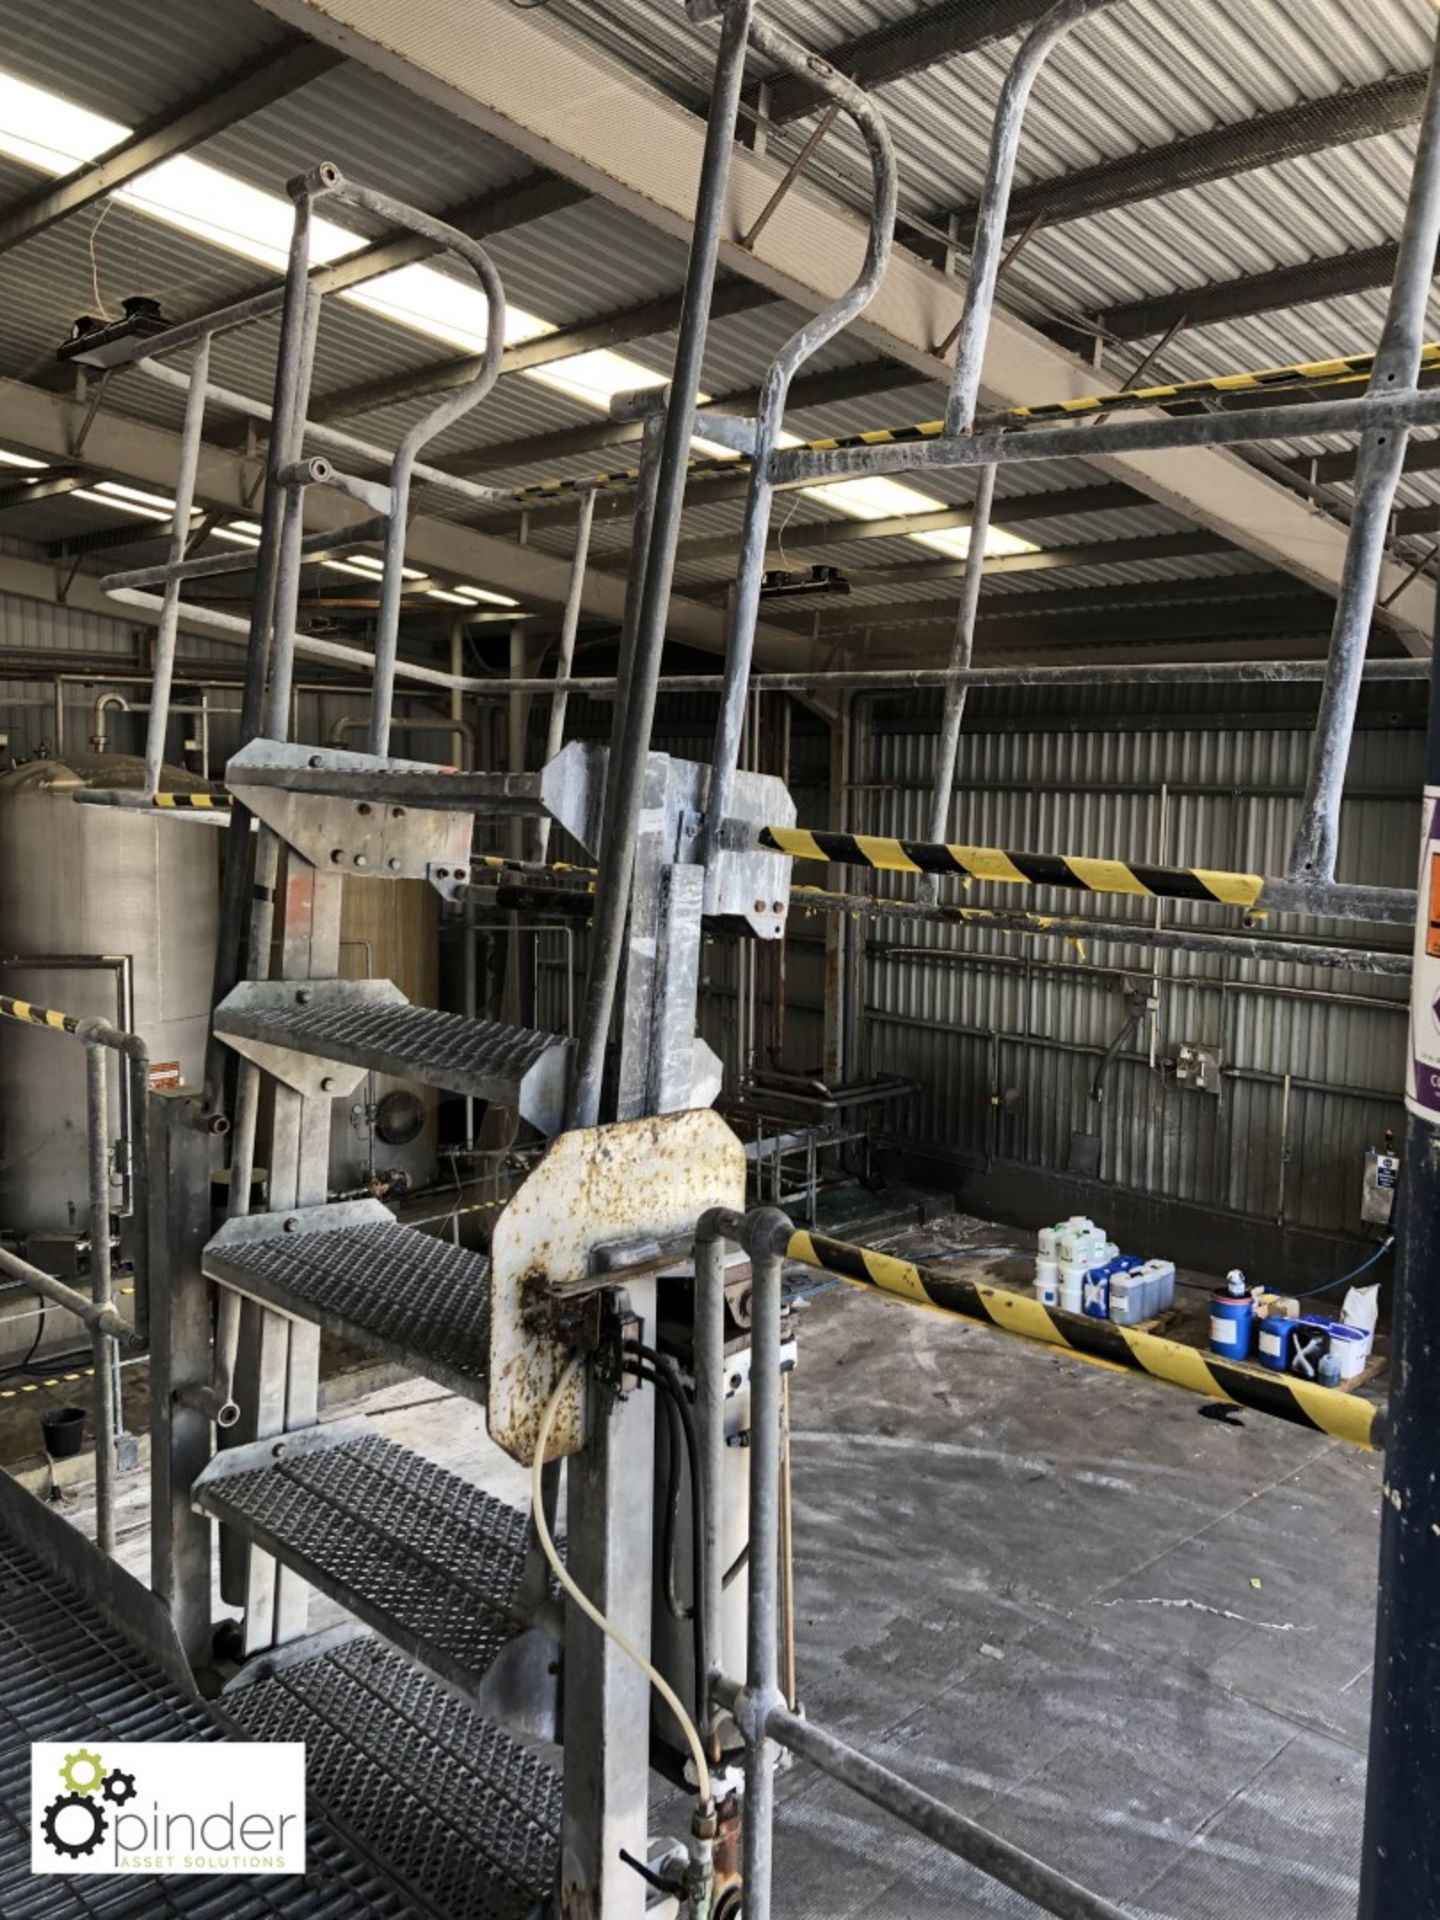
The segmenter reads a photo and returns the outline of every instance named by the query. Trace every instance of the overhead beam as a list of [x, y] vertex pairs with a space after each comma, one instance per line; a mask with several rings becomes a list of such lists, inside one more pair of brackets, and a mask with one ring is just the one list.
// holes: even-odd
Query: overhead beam
[[339, 65], [343, 56], [334, 49], [308, 39], [296, 39], [270, 51], [150, 122], [105, 153], [0, 212], [0, 254], [12, 248], [130, 182], [159, 163], [191, 149]]
[[[1004, 634], [1044, 628], [1052, 639], [1059, 623], [1140, 619], [1160, 630], [1193, 617], [1212, 631], [1266, 631], [1271, 619], [1323, 633], [1328, 624], [1329, 604], [1323, 597], [1297, 589], [1282, 576], [1267, 574], [1056, 591], [1046, 590], [1006, 596], [1006, 611], [998, 603], [978, 616], [977, 632], [997, 640]], [[889, 628], [925, 625], [952, 626], [959, 606], [957, 595], [906, 604], [848, 608], [834, 613], [811, 615], [811, 629], [829, 639]]]
[[[507, 347], [501, 364], [501, 375], [529, 371], [595, 350], [611, 348], [670, 332], [680, 320], [681, 295], [675, 294], [649, 300]], [[320, 395], [310, 407], [310, 418], [321, 422], [376, 410], [408, 400], [453, 389], [474, 379], [483, 367], [482, 355], [434, 361], [416, 369]], [[716, 285], [711, 309], [713, 317], [722, 318], [773, 303], [773, 296], [750, 281], [734, 279]]]
[[[1007, 227], [1018, 230], [1041, 218], [1047, 227], [1397, 130], [1419, 121], [1429, 75], [1421, 71], [1395, 75], [1363, 86], [1204, 131], [1018, 188], [1010, 198]], [[958, 212], [963, 234], [972, 234], [976, 209], [970, 205]]]
[[19, 479], [0, 484], [0, 512], [68, 494], [93, 484], [99, 476], [89, 469], [75, 464], [61, 464], [32, 475], [27, 479]]
[[1188, 330], [1261, 313], [1390, 286], [1399, 252], [1395, 242], [1386, 244], [1154, 296], [1108, 309], [1096, 315], [1095, 330], [1099, 337], [1127, 341], [1157, 336], [1182, 323]]
[[[1015, 553], [986, 555], [981, 572], [984, 578], [1002, 578], [1102, 566], [1209, 556], [1233, 550], [1220, 537], [1202, 531], [1153, 536], [1145, 536]], [[891, 566], [846, 569], [846, 575], [852, 588], [920, 586], [943, 579], [964, 579], [968, 566], [967, 559], [938, 557]], [[1158, 585], [1183, 590], [1187, 582], [1165, 582]]]
[[[787, 554], [880, 539], [885, 540], [968, 527], [972, 520], [972, 508], [966, 506], [919, 514], [864, 521], [834, 520], [784, 527], [782, 536], [772, 525], [768, 550], [778, 554], [780, 539]], [[994, 523], [1011, 526], [1133, 508], [1137, 503], [1134, 491], [1121, 483], [1106, 483], [997, 500]], [[699, 536], [680, 542], [676, 559], [683, 563], [714, 557], [734, 558], [738, 554], [739, 532]], [[598, 558], [597, 566], [625, 566], [626, 554]]]
[[[1028, 29], [1048, 10], [1054, 0], [942, 0], [908, 19], [888, 24], [830, 47], [823, 54], [829, 64], [869, 89], [927, 69]], [[808, 111], [817, 98], [814, 89], [787, 75], [772, 86], [768, 118], [780, 125]]]
[[[405, 555], [411, 564], [441, 576], [477, 582], [530, 605], [559, 610], [569, 591], [569, 556], [546, 553], [462, 524], [421, 513], [410, 521]], [[85, 444], [85, 460], [100, 472], [139, 487], [173, 489], [179, 456], [179, 435], [105, 408], [90, 423]], [[80, 402], [16, 381], [5, 391], [6, 439], [42, 458], [64, 460], [75, 443], [87, 410]], [[207, 441], [201, 447], [199, 505], [208, 510], [243, 516], [254, 514], [249, 463], [237, 452]], [[670, 636], [709, 651], [723, 651], [725, 637], [724, 613], [679, 594], [671, 601]], [[306, 496], [307, 522], [316, 531], [341, 530], [366, 513], [333, 489], [311, 487]], [[623, 614], [624, 582], [590, 569], [584, 583], [583, 611], [593, 619], [617, 625]], [[815, 645], [766, 623], [757, 636], [757, 646], [776, 666], [821, 666]], [[53, 584], [40, 598], [54, 599], [52, 568], [37, 569]], [[134, 617], [130, 608], [117, 617]]]
[[[452, 0], [336, 0], [263, 0], [268, 10], [394, 79], [445, 110], [516, 147], [537, 164], [566, 175], [651, 227], [683, 240], [690, 236], [705, 128], [699, 119], [591, 44], [574, 37], [545, 9], [519, 9], [502, 0], [472, 0], [466, 36], [454, 34]], [[1346, 531], [1317, 517], [1304, 501], [1224, 448], [1109, 455], [1094, 464], [1191, 521], [1321, 590], [1334, 593], [1343, 565]], [[740, 243], [772, 196], [783, 166], [739, 146], [732, 156], [720, 251], [721, 265], [814, 312], [839, 297], [852, 281], [866, 244], [861, 217], [813, 185], [797, 183], [748, 252]], [[882, 287], [848, 335], [930, 379], [949, 382], [950, 366], [937, 349], [959, 317], [963, 294], [958, 283], [903, 248], [896, 251]], [[981, 385], [982, 405], [1013, 407], [1093, 393], [1096, 373], [1023, 322], [1001, 311], [992, 321]], [[1428, 653], [1435, 612], [1434, 587], [1387, 561], [1380, 585], [1382, 617], [1415, 653]], [[698, 42], [709, 50], [712, 38], [697, 28]]]

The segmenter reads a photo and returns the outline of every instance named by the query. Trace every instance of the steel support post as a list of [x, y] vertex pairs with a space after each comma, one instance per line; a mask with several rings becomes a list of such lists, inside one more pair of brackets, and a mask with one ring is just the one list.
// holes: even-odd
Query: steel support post
[[[581, 494], [567, 594], [559, 636], [555, 672], [557, 682], [565, 682], [571, 674], [578, 631], [596, 498], [594, 489]], [[542, 767], [547, 766], [562, 749], [569, 696], [562, 685], [554, 693], [551, 702]], [[544, 815], [535, 822], [532, 846], [533, 858], [542, 862], [547, 858], [551, 824], [549, 817]]]
[[[1368, 429], [1361, 439], [1354, 480], [1354, 500], [1331, 636], [1328, 664], [1311, 750], [1305, 793], [1289, 867], [1291, 877], [1333, 880], [1338, 846], [1340, 806], [1370, 628], [1380, 581], [1391, 509], [1404, 464], [1409, 432], [1399, 424]], [[1403, 229], [1383, 335], [1375, 356], [1368, 393], [1376, 396], [1415, 387], [1419, 373], [1429, 297], [1440, 238], [1440, 39], [1437, 35]]]
[[1404, 1150], [1397, 1208], [1388, 1440], [1383, 1483], [1375, 1657], [1359, 1920], [1440, 1920], [1440, 1828], [1435, 1819], [1435, 1783], [1440, 1777], [1440, 1531], [1440, 1430], [1434, 1411], [1436, 1362], [1440, 1346], [1440, 1043], [1435, 1008], [1440, 989], [1440, 942], [1436, 929], [1436, 888], [1440, 881], [1440, 648], [1438, 643], [1432, 654], [1432, 681], [1421, 833], [1419, 904], [1414, 948]]
[[[564, 1768], [560, 1920], [644, 1920], [646, 1885], [621, 1858], [621, 1849], [642, 1860], [646, 1857], [649, 1789], [649, 1684], [644, 1674], [574, 1607], [569, 1607], [565, 1626]], [[651, 1627], [654, 1424], [655, 1394], [644, 1389], [616, 1399], [592, 1384], [595, 1407], [587, 1446], [567, 1462], [567, 1563], [581, 1590], [648, 1657]], [[656, 1286], [652, 1280], [628, 1288], [630, 1306], [641, 1320], [643, 1339], [653, 1340]]]
[[[823, 1012], [823, 1079], [832, 1090], [846, 1080], [846, 1037], [847, 1021], [846, 970], [851, 944], [849, 919], [844, 913], [830, 913], [826, 917]], [[828, 824], [831, 831], [846, 832], [853, 702], [849, 693], [842, 693], [830, 725]]]
[[211, 1293], [201, 1268], [202, 1251], [211, 1233], [210, 1200], [211, 1138], [205, 1125], [205, 1104], [184, 1093], [158, 1093], [150, 1096], [152, 1157], [150, 1191], [150, 1242], [154, 1275], [150, 1348], [151, 1454], [151, 1587], [170, 1613], [181, 1646], [192, 1667], [206, 1666], [210, 1660], [212, 1524], [194, 1510], [190, 1490], [211, 1456], [211, 1423], [181, 1395], [207, 1386], [211, 1370]]
[[[991, 464], [979, 468], [960, 605], [956, 621], [948, 667], [952, 674], [964, 673], [971, 666], [988, 537], [995, 490], [996, 468]], [[961, 731], [967, 696], [967, 682], [955, 677], [946, 686], [937, 749], [928, 837], [935, 841], [946, 841]], [[921, 882], [920, 898], [930, 905], [938, 899], [938, 880], [929, 876]]]
[[[192, 358], [179, 453], [168, 563], [177, 569], [185, 559], [202, 439], [211, 340], [207, 334], [199, 340]], [[144, 793], [151, 797], [160, 789], [178, 636], [181, 589], [180, 578], [172, 576], [165, 582], [162, 608], [156, 632], [150, 714], [147, 731]]]
[[633, 872], [634, 846], [642, 801], [686, 477], [711, 306], [753, 0], [730, 0], [724, 13], [712, 87], [669, 406], [665, 413], [633, 643], [626, 661], [626, 700], [617, 704], [616, 737], [608, 771], [606, 815], [589, 968], [566, 1126], [587, 1127], [599, 1120], [605, 1052], [616, 993]]
[[[108, 1074], [105, 1050], [97, 1043], [85, 1042], [91, 1295], [97, 1310], [112, 1305]], [[114, 1489], [116, 1470], [116, 1379], [112, 1361], [112, 1342], [98, 1324], [92, 1330], [93, 1398], [96, 1510], [96, 1544], [107, 1556], [115, 1553]]]

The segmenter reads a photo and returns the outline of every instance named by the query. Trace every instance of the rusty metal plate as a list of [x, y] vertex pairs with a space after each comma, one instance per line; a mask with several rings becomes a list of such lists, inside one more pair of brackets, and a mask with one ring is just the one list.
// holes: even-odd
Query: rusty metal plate
[[[486, 1423], [495, 1442], [524, 1466], [531, 1464], [540, 1416], [572, 1352], [551, 1336], [529, 1331], [526, 1312], [546, 1289], [582, 1283], [594, 1277], [599, 1250], [650, 1239], [666, 1244], [689, 1238], [700, 1215], [713, 1206], [744, 1209], [746, 1160], [742, 1143], [718, 1113], [694, 1110], [571, 1132], [559, 1137], [507, 1206], [496, 1225], [491, 1248], [490, 1384]], [[583, 1379], [577, 1379], [557, 1413], [548, 1458], [579, 1452], [587, 1432]]]

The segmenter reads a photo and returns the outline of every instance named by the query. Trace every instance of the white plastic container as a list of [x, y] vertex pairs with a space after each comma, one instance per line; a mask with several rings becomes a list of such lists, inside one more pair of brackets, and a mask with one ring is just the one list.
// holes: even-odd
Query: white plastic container
[[1065, 1311], [1080, 1313], [1083, 1309], [1084, 1286], [1088, 1270], [1078, 1264], [1062, 1263], [1060, 1267], [1060, 1304]]
[[1137, 1269], [1112, 1273], [1109, 1284], [1108, 1311], [1111, 1321], [1120, 1325], [1134, 1325], [1148, 1317], [1144, 1307], [1151, 1287], [1142, 1271]]
[[1056, 1262], [1038, 1262], [1034, 1287], [1035, 1298], [1044, 1306], [1055, 1307], [1060, 1305], [1061, 1294], [1059, 1278], [1060, 1270]]
[[1040, 1228], [1037, 1238], [1037, 1250], [1039, 1259], [1053, 1261], [1057, 1259], [1057, 1244], [1060, 1228], [1052, 1226]]
[[1356, 1379], [1363, 1371], [1370, 1351], [1372, 1336], [1368, 1331], [1348, 1326], [1338, 1322], [1331, 1322], [1329, 1350], [1338, 1363], [1341, 1381]]
[[1154, 1282], [1154, 1291], [1145, 1316], [1150, 1318], [1170, 1309], [1174, 1303], [1176, 1279], [1174, 1262], [1161, 1259], [1153, 1259], [1146, 1262], [1143, 1270], [1147, 1277]]

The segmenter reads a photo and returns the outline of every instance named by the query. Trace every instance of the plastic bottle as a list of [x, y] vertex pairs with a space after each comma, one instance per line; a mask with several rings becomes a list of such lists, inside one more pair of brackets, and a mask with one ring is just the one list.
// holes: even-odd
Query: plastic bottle
[[1065, 1311], [1077, 1313], [1083, 1311], [1083, 1298], [1086, 1270], [1081, 1266], [1071, 1263], [1062, 1263], [1060, 1269], [1061, 1306]]
[[1041, 1228], [1037, 1236], [1037, 1251], [1040, 1258], [1046, 1260], [1055, 1260], [1057, 1256], [1057, 1245], [1060, 1228], [1053, 1226]]

